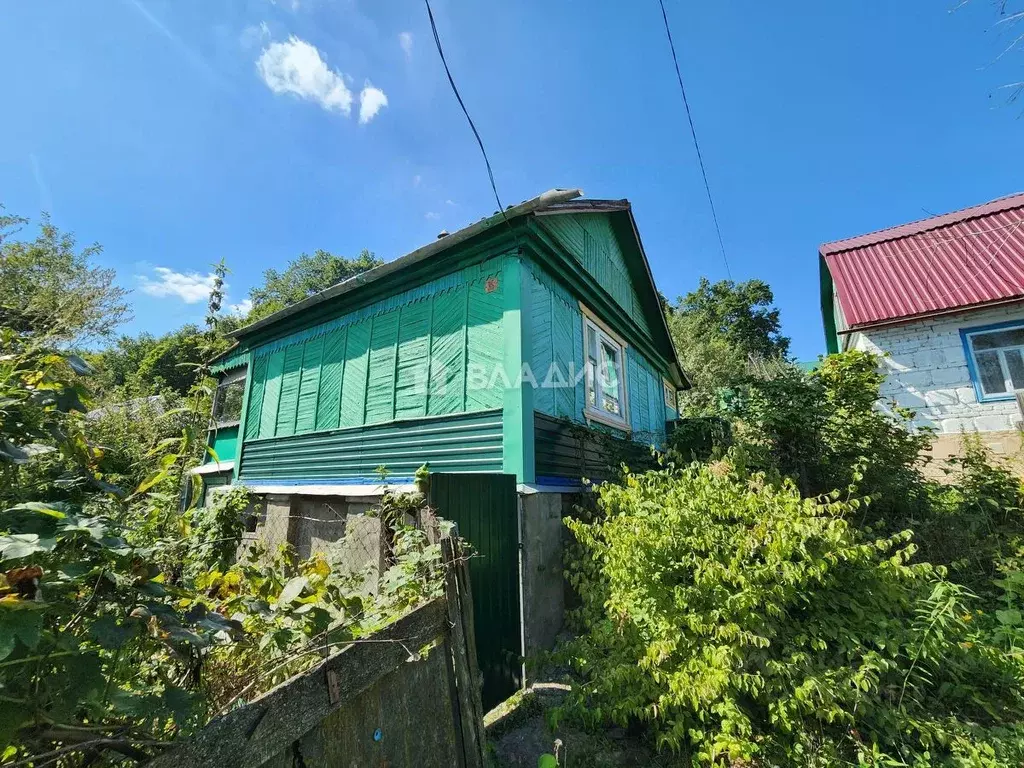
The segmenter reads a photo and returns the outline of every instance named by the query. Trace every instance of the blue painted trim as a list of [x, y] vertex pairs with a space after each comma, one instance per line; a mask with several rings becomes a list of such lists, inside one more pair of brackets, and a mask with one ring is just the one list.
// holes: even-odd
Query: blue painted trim
[[974, 361], [973, 353], [970, 346], [969, 335], [983, 332], [1013, 328], [1024, 328], [1024, 320], [1017, 320], [960, 329], [959, 331], [964, 350], [965, 356], [970, 377], [975, 390], [976, 398], [979, 403], [988, 402], [1000, 402], [1016, 400], [1014, 393], [995, 395], [984, 395]]
[[537, 476], [535, 481], [531, 484], [541, 486], [556, 486], [582, 488], [583, 484], [581, 480], [561, 477], [543, 476]]
[[261, 487], [298, 486], [319, 486], [342, 485], [351, 486], [355, 485], [376, 486], [407, 485], [415, 484], [413, 476], [403, 477], [397, 477], [389, 475], [383, 481], [378, 477], [371, 478], [367, 477], [327, 478], [292, 480], [264, 480], [253, 482], [247, 482], [243, 479], [239, 484], [258, 492]]

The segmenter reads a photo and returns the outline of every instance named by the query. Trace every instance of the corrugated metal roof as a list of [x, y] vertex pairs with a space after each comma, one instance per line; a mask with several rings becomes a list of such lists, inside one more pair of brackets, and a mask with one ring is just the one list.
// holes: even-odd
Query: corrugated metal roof
[[1024, 297], [1024, 193], [943, 215], [822, 245], [819, 251], [833, 279], [845, 322], [852, 329]]

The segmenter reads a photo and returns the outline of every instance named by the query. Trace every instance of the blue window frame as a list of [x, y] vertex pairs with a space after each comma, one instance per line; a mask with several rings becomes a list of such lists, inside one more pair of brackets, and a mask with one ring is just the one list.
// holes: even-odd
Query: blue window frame
[[1024, 320], [1003, 323], [960, 330], [971, 379], [979, 402], [989, 402], [1015, 399], [1015, 390], [1024, 389]]

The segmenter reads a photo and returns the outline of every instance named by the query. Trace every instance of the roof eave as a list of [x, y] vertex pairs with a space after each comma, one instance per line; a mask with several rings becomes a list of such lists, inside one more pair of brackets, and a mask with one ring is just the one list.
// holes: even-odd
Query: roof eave
[[583, 194], [580, 189], [552, 189], [538, 196], [475, 223], [415, 250], [390, 262], [374, 268], [282, 309], [262, 319], [229, 333], [229, 337], [240, 338], [260, 331], [298, 313], [348, 293], [422, 261], [504, 223], [547, 206], [575, 199]]
[[899, 325], [930, 318], [959, 314], [967, 312], [1024, 302], [1024, 294], [1003, 298], [992, 301], [982, 302], [916, 314], [852, 325], [845, 329], [838, 331], [838, 335], [847, 335], [858, 332]]

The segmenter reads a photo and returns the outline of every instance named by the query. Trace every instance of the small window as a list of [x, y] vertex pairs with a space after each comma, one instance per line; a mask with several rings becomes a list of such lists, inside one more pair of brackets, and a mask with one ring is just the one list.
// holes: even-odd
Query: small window
[[675, 387], [668, 383], [663, 381], [664, 396], [664, 400], [666, 407], [674, 411], [678, 410], [677, 394]]
[[218, 386], [214, 397], [213, 420], [219, 426], [227, 426], [237, 424], [240, 420], [247, 372], [243, 369], [224, 378]]
[[589, 318], [585, 318], [586, 390], [586, 414], [598, 420], [609, 421], [617, 425], [626, 426], [626, 420], [624, 366], [624, 345]]
[[1015, 390], [1024, 389], [1024, 326], [1020, 327], [992, 330], [967, 331], [965, 335], [969, 353], [973, 360], [973, 376], [980, 399], [1008, 398], [1012, 396]]

